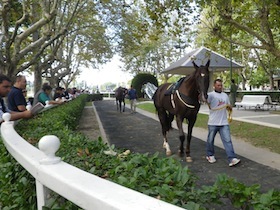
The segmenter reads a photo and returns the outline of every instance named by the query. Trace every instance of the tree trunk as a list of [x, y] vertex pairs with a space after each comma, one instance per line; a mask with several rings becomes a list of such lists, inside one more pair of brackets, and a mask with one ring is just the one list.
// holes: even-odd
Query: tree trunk
[[275, 90], [274, 85], [275, 87], [274, 83], [273, 74], [270, 74], [269, 77], [270, 86], [270, 90]]
[[42, 85], [42, 71], [39, 64], [35, 64], [37, 65], [34, 65], [34, 95], [41, 89]]

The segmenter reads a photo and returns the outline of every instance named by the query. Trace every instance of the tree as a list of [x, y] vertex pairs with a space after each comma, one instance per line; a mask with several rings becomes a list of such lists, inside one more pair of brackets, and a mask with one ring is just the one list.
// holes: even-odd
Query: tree
[[[191, 33], [191, 25], [194, 16], [193, 14], [194, 6], [190, 5], [190, 1], [183, 0], [163, 1], [153, 1], [146, 0], [142, 1], [132, 1], [130, 4], [125, 1], [110, 1], [107, 5], [106, 9], [110, 11], [114, 23], [111, 23], [115, 34], [116, 35], [114, 40], [118, 43], [117, 50], [125, 65], [123, 70], [136, 74], [140, 72], [149, 72], [156, 75], [164, 69], [177, 58], [178, 52], [175, 48], [175, 46], [189, 45], [189, 33]], [[112, 2], [114, 2], [114, 6], [112, 6]]]
[[[42, 75], [42, 69], [46, 76], [50, 75], [56, 77], [57, 81], [61, 80], [63, 76], [71, 74], [76, 75], [79, 71], [72, 71], [70, 66], [72, 62], [69, 60], [77, 51], [78, 42], [91, 43], [83, 47], [83, 52], [80, 49], [78, 56], [81, 64], [87, 65], [87, 62], [95, 65], [99, 62], [105, 62], [108, 58], [112, 57], [109, 40], [105, 33], [106, 27], [101, 22], [95, 9], [95, 4], [90, 0], [76, 0], [70, 1], [54, 0], [50, 1], [36, 0], [23, 0], [17, 1], [7, 0], [1, 2], [1, 29], [0, 42], [1, 46], [0, 51], [0, 68], [1, 72], [11, 77], [13, 77], [19, 73], [32, 68], [35, 74], [35, 81], [39, 83], [34, 86], [39, 89]], [[72, 37], [75, 41], [70, 51], [64, 51], [64, 48]], [[92, 55], [94, 59], [86, 57], [84, 53], [89, 53], [93, 51]], [[96, 30], [96, 36], [91, 35], [94, 33], [85, 33], [85, 31], [92, 32], [94, 26]], [[87, 36], [80, 35], [78, 40], [74, 35], [80, 34], [84, 34]], [[80, 21], [82, 17], [85, 21]]]
[[[211, 0], [202, 1], [198, 0], [197, 2], [203, 10], [205, 18], [204, 25], [208, 27], [209, 31], [220, 41], [226, 41], [236, 46], [238, 50], [246, 49], [249, 50], [255, 49], [260, 53], [269, 54], [274, 57], [280, 59], [280, 48], [279, 43], [280, 39], [279, 34], [280, 30], [279, 9], [280, 5], [278, 0], [268, 1], [270, 0], [250, 0], [245, 2], [240, 0], [234, 1], [227, 1], [219, 0], [209, 1]], [[269, 77], [276, 72], [274, 69], [270, 67], [271, 71], [267, 71]]]
[[[1, 14], [1, 32], [2, 36], [0, 40], [1, 44], [0, 63], [0, 68], [1, 72], [11, 77], [15, 76], [18, 73], [28, 68], [38, 60], [40, 54], [49, 43], [50, 37], [50, 33], [45, 32], [40, 38], [33, 40], [31, 38], [34, 33], [39, 30], [44, 30], [44, 28], [51, 20], [55, 18], [55, 14], [58, 1], [56, 0], [52, 1], [49, 8], [48, 1], [41, 1], [37, 4], [41, 6], [38, 10], [41, 14], [36, 22], [32, 22], [31, 19], [32, 19], [31, 10], [32, 5], [28, 4], [30, 2], [24, 1], [17, 1], [8, 0], [2, 1]], [[37, 54], [34, 54], [34, 49], [38, 48]]]

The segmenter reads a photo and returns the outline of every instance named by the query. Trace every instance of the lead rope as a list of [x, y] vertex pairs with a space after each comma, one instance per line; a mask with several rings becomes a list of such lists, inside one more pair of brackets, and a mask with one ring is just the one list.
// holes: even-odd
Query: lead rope
[[232, 121], [232, 108], [231, 110], [230, 105], [227, 105], [214, 109], [211, 108], [209, 103], [207, 103], [208, 106], [210, 110], [214, 111], [223, 110], [221, 109], [226, 109], [228, 113], [228, 117], [227, 118], [229, 123], [233, 122]]

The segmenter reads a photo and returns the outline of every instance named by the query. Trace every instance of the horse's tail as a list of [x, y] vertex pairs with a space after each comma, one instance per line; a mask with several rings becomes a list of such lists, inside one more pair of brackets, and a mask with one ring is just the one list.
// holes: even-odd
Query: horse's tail
[[162, 125], [163, 132], [167, 132], [173, 129], [172, 126], [172, 122], [174, 118], [174, 115], [171, 114], [166, 112], [167, 111], [160, 111], [159, 110], [158, 115], [160, 119], [160, 121]]

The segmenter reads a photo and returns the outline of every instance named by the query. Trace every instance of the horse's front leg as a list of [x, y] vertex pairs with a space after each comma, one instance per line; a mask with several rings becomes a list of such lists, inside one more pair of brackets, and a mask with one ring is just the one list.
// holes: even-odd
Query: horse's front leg
[[188, 162], [192, 162], [192, 159], [190, 155], [190, 145], [192, 136], [192, 132], [194, 124], [195, 124], [196, 118], [194, 119], [189, 119], [188, 122], [188, 131], [187, 138], [186, 153], [186, 161]]
[[183, 130], [183, 126], [182, 126], [184, 118], [179, 117], [181, 116], [176, 116], [176, 121], [179, 132], [180, 145], [179, 150], [179, 152], [178, 150], [180, 156], [182, 157], [184, 154], [184, 147], [185, 135]]

